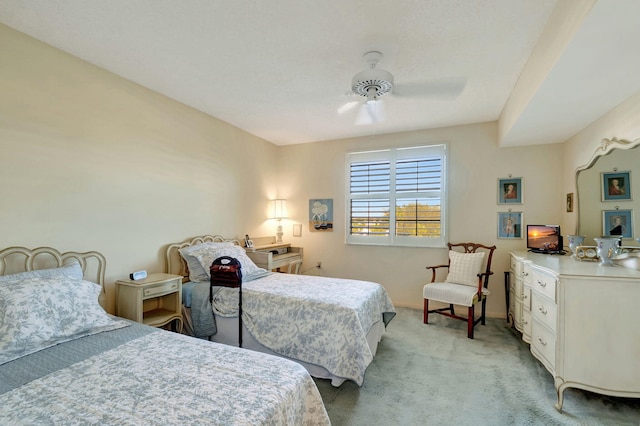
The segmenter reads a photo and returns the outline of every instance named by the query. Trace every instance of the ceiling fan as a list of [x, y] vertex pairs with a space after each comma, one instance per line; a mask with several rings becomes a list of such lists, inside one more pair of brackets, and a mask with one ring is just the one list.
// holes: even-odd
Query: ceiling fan
[[363, 125], [378, 123], [384, 121], [384, 105], [381, 97], [390, 94], [395, 96], [399, 95], [403, 97], [428, 97], [434, 99], [449, 99], [457, 97], [464, 89], [466, 85], [466, 79], [456, 78], [441, 79], [437, 81], [425, 82], [415, 84], [403, 85], [399, 93], [398, 86], [394, 82], [394, 77], [390, 72], [376, 67], [384, 55], [378, 51], [370, 51], [362, 55], [369, 68], [352, 76], [351, 91], [346, 94], [360, 98], [356, 100], [352, 100], [339, 107], [338, 113], [343, 114], [361, 104], [354, 124]]
[[383, 57], [382, 53], [377, 51], [369, 51], [364, 54], [363, 57], [369, 68], [356, 74], [352, 79], [351, 86], [351, 94], [366, 98], [364, 102], [358, 101], [351, 101], [346, 103], [337, 110], [341, 114], [347, 112], [360, 103], [361, 103], [355, 123], [358, 125], [369, 124], [380, 122], [384, 120], [384, 109], [380, 97], [392, 92], [394, 84], [393, 75], [387, 71], [375, 67]]

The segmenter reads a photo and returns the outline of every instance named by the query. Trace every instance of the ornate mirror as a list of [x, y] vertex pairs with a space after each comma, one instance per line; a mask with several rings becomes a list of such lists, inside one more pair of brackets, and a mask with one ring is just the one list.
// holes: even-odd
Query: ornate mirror
[[[640, 138], [633, 141], [614, 139], [604, 139], [588, 163], [578, 168], [576, 174], [577, 202], [577, 234], [586, 236], [585, 245], [594, 245], [593, 238], [609, 234], [621, 216], [624, 223], [624, 233], [623, 238], [634, 238], [640, 236], [640, 147]], [[631, 239], [626, 241], [625, 245], [635, 240]]]

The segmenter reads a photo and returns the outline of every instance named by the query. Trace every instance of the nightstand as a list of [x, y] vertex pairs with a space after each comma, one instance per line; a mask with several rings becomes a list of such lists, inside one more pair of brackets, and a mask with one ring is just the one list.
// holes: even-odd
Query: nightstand
[[175, 320], [177, 327], [172, 324], [172, 330], [181, 332], [183, 324], [181, 312], [182, 296], [182, 276], [171, 274], [159, 273], [155, 274], [149, 274], [147, 278], [139, 280], [116, 280], [116, 307], [118, 316], [156, 327], [161, 327]]

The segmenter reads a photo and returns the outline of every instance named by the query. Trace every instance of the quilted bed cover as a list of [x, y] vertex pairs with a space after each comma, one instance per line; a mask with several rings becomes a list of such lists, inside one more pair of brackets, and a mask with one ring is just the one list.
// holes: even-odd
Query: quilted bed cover
[[329, 425], [329, 419], [315, 384], [304, 368], [294, 362], [263, 354], [214, 343], [136, 324], [125, 328], [101, 333], [63, 343], [0, 365], [0, 424], [65, 424], [147, 425], [186, 424], [251, 425]]
[[[243, 323], [256, 340], [277, 354], [323, 367], [335, 376], [347, 378], [362, 386], [366, 369], [374, 357], [367, 341], [367, 333], [376, 322], [384, 321], [385, 327], [395, 314], [395, 309], [384, 287], [378, 283], [356, 280], [274, 273], [243, 284]], [[212, 307], [216, 315], [230, 317], [238, 315], [238, 289], [214, 287]], [[199, 289], [193, 292], [193, 306], [200, 306], [195, 297], [209, 297], [208, 283], [198, 283]]]

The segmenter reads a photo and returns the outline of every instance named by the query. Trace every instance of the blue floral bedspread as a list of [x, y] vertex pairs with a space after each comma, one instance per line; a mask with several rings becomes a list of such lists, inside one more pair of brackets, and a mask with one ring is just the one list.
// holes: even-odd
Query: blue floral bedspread
[[[333, 375], [352, 380], [359, 385], [363, 384], [365, 370], [374, 358], [365, 336], [375, 322], [384, 321], [385, 326], [395, 314], [395, 309], [384, 287], [377, 283], [355, 280], [287, 274], [270, 274], [265, 277], [243, 284], [243, 322], [254, 338], [264, 346], [281, 355], [323, 367]], [[212, 306], [217, 315], [228, 317], [238, 316], [238, 289], [215, 287]]]
[[[304, 368], [295, 362], [268, 355], [158, 330], [67, 366], [0, 394], [0, 425], [60, 424], [155, 425], [204, 424], [232, 425], [328, 425], [330, 422], [315, 383]], [[11, 368], [9, 363], [2, 367]]]

